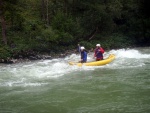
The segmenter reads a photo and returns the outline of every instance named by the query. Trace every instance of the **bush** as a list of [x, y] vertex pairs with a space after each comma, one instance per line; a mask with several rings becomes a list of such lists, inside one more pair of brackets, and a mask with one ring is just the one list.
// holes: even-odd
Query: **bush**
[[111, 49], [124, 48], [129, 47], [134, 43], [130, 40], [132, 39], [129, 39], [129, 37], [119, 34], [114, 34], [110, 36], [109, 36], [102, 40], [102, 42], [103, 46], [107, 49]]
[[11, 52], [9, 47], [5, 46], [4, 47], [0, 47], [0, 51], [1, 55], [0, 53], [0, 59], [6, 59], [7, 57], [11, 57]]

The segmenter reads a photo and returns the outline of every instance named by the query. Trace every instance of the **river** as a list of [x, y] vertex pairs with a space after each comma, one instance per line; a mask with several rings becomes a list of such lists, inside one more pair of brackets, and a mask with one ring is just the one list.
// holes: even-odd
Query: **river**
[[[67, 56], [64, 58], [48, 60], [42, 60], [31, 62], [27, 62], [15, 64], [8, 65], [0, 64], [0, 113], [150, 113], [150, 48], [145, 48], [123, 49], [106, 51], [104, 55], [106, 57], [112, 53], [116, 55], [116, 59], [111, 63], [104, 66], [94, 67], [88, 67], [84, 66], [80, 67], [68, 65], [68, 61], [74, 60], [78, 61], [80, 57], [78, 54], [74, 54]], [[92, 60], [92, 53], [88, 53], [88, 60]]]

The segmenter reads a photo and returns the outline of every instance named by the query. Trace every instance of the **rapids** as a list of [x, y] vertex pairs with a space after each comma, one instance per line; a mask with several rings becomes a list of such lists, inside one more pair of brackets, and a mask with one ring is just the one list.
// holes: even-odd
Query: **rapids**
[[[15, 64], [8, 65], [4, 64], [0, 64], [0, 113], [65, 113], [125, 113], [129, 113], [133, 112], [138, 113], [146, 113], [150, 112], [150, 76], [149, 72], [150, 68], [150, 48], [135, 48], [133, 49], [120, 49], [116, 50], [106, 51], [104, 55], [104, 58], [113, 53], [116, 55], [116, 59], [109, 64], [103, 66], [93, 67], [95, 66], [88, 67], [84, 66], [80, 67], [75, 66], [71, 66], [67, 63], [70, 61], [77, 61], [81, 58], [79, 54], [74, 54], [61, 58], [49, 60], [42, 60], [31, 62], [27, 62]], [[92, 61], [93, 53], [88, 53], [88, 61]]]

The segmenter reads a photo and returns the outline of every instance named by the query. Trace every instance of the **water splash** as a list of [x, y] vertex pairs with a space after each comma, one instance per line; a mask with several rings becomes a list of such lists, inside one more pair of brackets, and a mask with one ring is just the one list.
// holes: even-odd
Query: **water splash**
[[115, 54], [117, 58], [132, 58], [137, 59], [146, 58], [150, 58], [150, 54], [144, 54], [139, 51], [140, 50], [130, 49], [120, 49], [118, 50], [112, 50], [108, 53], [112, 53]]
[[[134, 68], [144, 66], [145, 64], [143, 59], [148, 59], [150, 58], [150, 54], [147, 54], [141, 53], [141, 51], [134, 49], [120, 49], [118, 50], [113, 50], [105, 52], [104, 56], [105, 58], [109, 56], [109, 54], [114, 54], [116, 55], [116, 59], [111, 63], [103, 66], [84, 66], [80, 67], [76, 66], [71, 66], [67, 63], [70, 61], [79, 61], [80, 57], [80, 54], [75, 54], [69, 55], [64, 58], [55, 59], [49, 60], [42, 60], [33, 62], [16, 64], [12, 65], [0, 65], [0, 86], [11, 86], [9, 87], [16, 86], [21, 86], [25, 87], [32, 86], [37, 86], [49, 84], [45, 81], [48, 79], [55, 79], [60, 77], [69, 73], [72, 73], [76, 71], [85, 71], [94, 70], [98, 68], [101, 69], [105, 69], [103, 68], [109, 69], [107, 68], [111, 69]], [[88, 61], [93, 60], [93, 53], [89, 53], [88, 56]], [[43, 82], [44, 80], [44, 84]]]

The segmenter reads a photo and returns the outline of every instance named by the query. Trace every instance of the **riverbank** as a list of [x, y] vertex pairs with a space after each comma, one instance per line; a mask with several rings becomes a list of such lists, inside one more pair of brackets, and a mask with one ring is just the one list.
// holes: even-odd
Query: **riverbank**
[[0, 59], [0, 63], [9, 64], [19, 63], [32, 61], [35, 60], [43, 60], [57, 58], [62, 58], [66, 57], [66, 56], [71, 54], [73, 53], [77, 53], [77, 50], [73, 49], [74, 50], [68, 50], [63, 53], [58, 53], [60, 52], [56, 53], [53, 52], [49, 53], [40, 53], [33, 51], [22, 51], [18, 53], [14, 53], [13, 52], [12, 57], [8, 57], [5, 59]]

